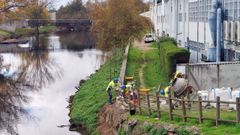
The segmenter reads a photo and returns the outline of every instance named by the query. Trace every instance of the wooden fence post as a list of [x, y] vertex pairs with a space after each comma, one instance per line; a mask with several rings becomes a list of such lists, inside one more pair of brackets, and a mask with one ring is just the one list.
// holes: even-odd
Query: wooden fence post
[[170, 90], [168, 98], [169, 106], [169, 114], [170, 120], [173, 120], [172, 109], [173, 109], [171, 95], [171, 90]]
[[159, 92], [156, 92], [157, 108], [158, 114], [158, 118], [159, 120], [161, 116], [160, 111], [160, 101]]
[[141, 103], [141, 95], [139, 89], [138, 92], [138, 101], [139, 113], [142, 114]]
[[181, 99], [182, 106], [183, 116], [183, 121], [186, 122], [187, 121], [186, 114], [186, 110], [184, 98], [183, 96]]
[[203, 119], [202, 116], [203, 118], [202, 105], [202, 99], [199, 95], [198, 99], [198, 103], [199, 113], [199, 123], [203, 123]]
[[150, 107], [150, 101], [149, 92], [147, 92], [147, 102], [149, 115], [150, 117], [151, 113], [151, 107], [150, 109], [151, 105]]
[[237, 112], [236, 116], [237, 114], [236, 119], [236, 121], [239, 125], [240, 121], [240, 107], [239, 102], [240, 104], [240, 98], [236, 98], [236, 110]]
[[220, 125], [219, 124], [220, 116], [220, 98], [218, 95], [216, 102], [216, 126]]

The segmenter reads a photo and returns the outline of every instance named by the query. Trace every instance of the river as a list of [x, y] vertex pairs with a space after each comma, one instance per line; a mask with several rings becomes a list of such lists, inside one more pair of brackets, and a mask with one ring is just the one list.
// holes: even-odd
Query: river
[[33, 36], [30, 39], [30, 45], [39, 48], [31, 52], [5, 53], [1, 53], [0, 68], [0, 129], [0, 135], [7, 135], [12, 134], [27, 135], [77, 135], [80, 133], [69, 131], [69, 119], [68, 115], [69, 111], [68, 104], [69, 97], [76, 92], [75, 86], [78, 86], [79, 81], [86, 78], [97, 70], [107, 59], [106, 55], [103, 51], [95, 49], [93, 41], [89, 35], [81, 33], [73, 33], [69, 34], [53, 34], [41, 36], [38, 43]]

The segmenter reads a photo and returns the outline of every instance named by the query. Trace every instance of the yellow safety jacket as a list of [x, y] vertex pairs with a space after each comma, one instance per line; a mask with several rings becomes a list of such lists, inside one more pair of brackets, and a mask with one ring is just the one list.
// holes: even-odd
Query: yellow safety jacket
[[111, 81], [108, 85], [107, 89], [105, 90], [108, 91], [111, 87], [111, 89], [116, 88], [117, 84], [118, 83], [114, 83], [114, 81]]
[[168, 97], [169, 95], [169, 90], [170, 86], [169, 86], [165, 88], [164, 91], [165, 95], [163, 96]]

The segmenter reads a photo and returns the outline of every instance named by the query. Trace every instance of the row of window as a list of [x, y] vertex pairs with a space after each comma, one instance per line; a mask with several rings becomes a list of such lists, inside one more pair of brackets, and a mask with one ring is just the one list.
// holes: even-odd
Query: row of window
[[[212, 0], [197, 0], [199, 1], [189, 2], [188, 5], [188, 15], [189, 16], [185, 16], [186, 18], [183, 18], [183, 17], [182, 13], [179, 13], [179, 17], [178, 15], [179, 21], [183, 21], [183, 19], [187, 20], [185, 19], [188, 17], [189, 21], [191, 22], [195, 22], [199, 21], [200, 22], [204, 22], [208, 21], [208, 15], [212, 7]], [[224, 19], [230, 21], [240, 21], [240, 0], [224, 0], [223, 7], [224, 5], [224, 12], [225, 14]], [[157, 22], [161, 22], [160, 16], [159, 18]], [[158, 12], [160, 12], [160, 8], [158, 6]], [[171, 13], [173, 9], [173, 8], [171, 5]], [[158, 1], [161, 2], [163, 1]], [[181, 9], [181, 4], [180, 7]]]
[[[193, 22], [200, 21], [207, 21], [208, 19], [208, 14], [211, 9], [212, 5], [212, 0], [197, 0], [199, 1], [191, 2], [189, 4], [189, 21]], [[240, 19], [240, 0], [225, 0], [223, 4], [224, 8], [225, 18], [225, 20], [234, 21], [239, 21]]]

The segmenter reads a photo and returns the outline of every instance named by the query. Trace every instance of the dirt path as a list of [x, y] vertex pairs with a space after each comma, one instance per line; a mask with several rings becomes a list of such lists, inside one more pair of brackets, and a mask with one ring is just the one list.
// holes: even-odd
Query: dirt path
[[153, 49], [149, 46], [152, 44], [148, 43], [150, 44], [143, 43], [145, 42], [142, 40], [143, 41], [135, 40], [133, 44], [134, 46], [135, 47], [140, 49], [143, 53], [147, 51]]
[[140, 84], [140, 88], [146, 88], [144, 80], [144, 72], [143, 72], [146, 65], [145, 53], [144, 55], [144, 53], [152, 49], [150, 46], [150, 44], [148, 44], [144, 43], [143, 39], [142, 41], [135, 40], [133, 46], [141, 50], [141, 51], [143, 55], [143, 61], [144, 61], [142, 65], [141, 66], [141, 67], [139, 71]]

